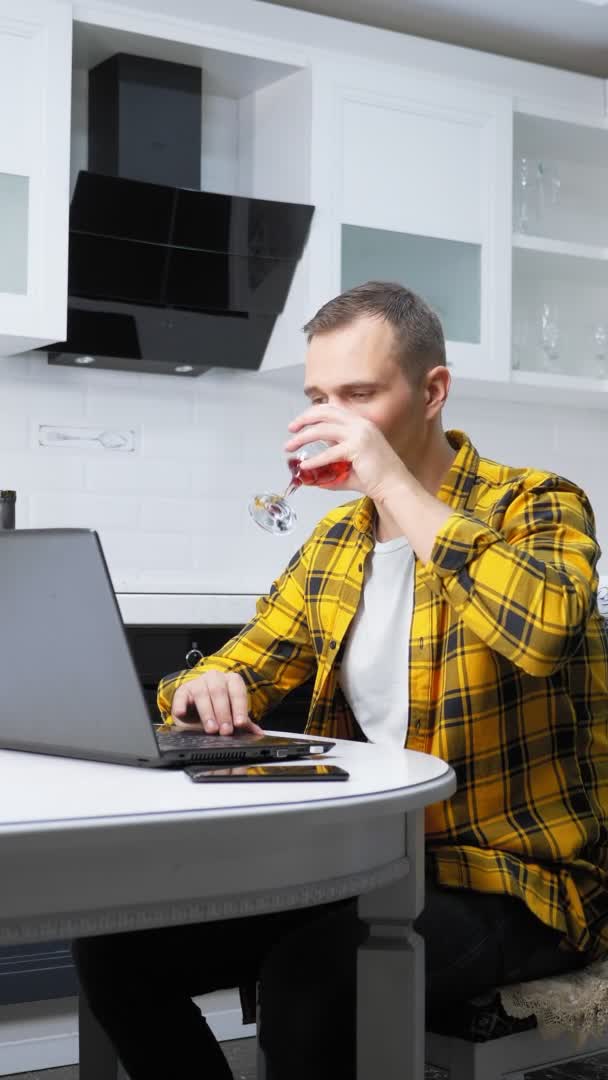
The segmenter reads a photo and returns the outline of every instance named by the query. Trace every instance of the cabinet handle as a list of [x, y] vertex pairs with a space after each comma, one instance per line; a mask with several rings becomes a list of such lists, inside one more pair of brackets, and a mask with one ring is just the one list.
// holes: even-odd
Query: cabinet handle
[[193, 642], [190, 650], [186, 654], [185, 661], [188, 668], [194, 668], [203, 658], [203, 654], [198, 647], [197, 642]]

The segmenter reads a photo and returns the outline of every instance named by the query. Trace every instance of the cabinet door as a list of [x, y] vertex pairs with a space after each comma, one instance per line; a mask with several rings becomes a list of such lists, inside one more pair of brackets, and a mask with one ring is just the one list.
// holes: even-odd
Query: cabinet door
[[334, 208], [339, 224], [339, 284], [342, 289], [370, 279], [397, 280], [424, 296], [441, 317], [447, 342], [448, 361], [456, 374], [483, 379], [509, 379], [510, 229], [512, 106], [509, 98], [464, 88], [450, 80], [432, 79], [408, 73], [376, 76], [373, 89], [343, 86], [336, 88], [334, 177]]
[[0, 356], [22, 351], [65, 338], [66, 317], [69, 186], [69, 150], [71, 67], [71, 7], [62, 0], [0, 0], [0, 236]]

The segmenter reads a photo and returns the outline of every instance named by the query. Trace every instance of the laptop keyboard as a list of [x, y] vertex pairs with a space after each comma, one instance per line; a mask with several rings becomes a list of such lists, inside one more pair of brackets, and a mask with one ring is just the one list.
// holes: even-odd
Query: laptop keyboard
[[259, 740], [259, 736], [252, 735], [224, 736], [192, 732], [176, 732], [157, 733], [157, 741], [161, 750], [177, 750], [236, 749], [256, 744]]

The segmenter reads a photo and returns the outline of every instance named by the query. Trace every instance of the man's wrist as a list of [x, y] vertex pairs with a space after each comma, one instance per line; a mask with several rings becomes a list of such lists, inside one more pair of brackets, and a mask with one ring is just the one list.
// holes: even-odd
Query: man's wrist
[[386, 482], [378, 489], [373, 498], [378, 510], [392, 519], [406, 537], [418, 557], [425, 562], [429, 562], [438, 532], [453, 512], [451, 508], [424, 489], [412, 475], [408, 473], [405, 477]]

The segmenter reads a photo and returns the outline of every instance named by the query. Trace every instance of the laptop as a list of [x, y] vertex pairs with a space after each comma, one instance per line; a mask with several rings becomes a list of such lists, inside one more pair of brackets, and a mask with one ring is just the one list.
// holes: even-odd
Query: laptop
[[188, 731], [158, 731], [151, 719], [138, 678], [100, 542], [95, 531], [74, 529], [0, 531], [0, 748], [148, 767], [182, 767], [193, 764], [220, 765], [308, 757], [325, 753], [336, 744], [327, 740], [307, 740], [271, 734], [222, 736]]

